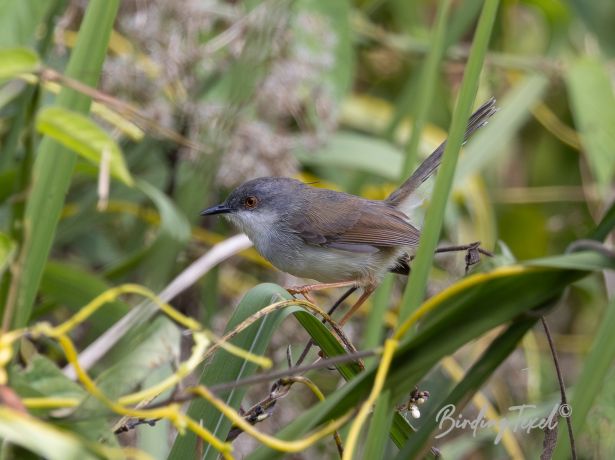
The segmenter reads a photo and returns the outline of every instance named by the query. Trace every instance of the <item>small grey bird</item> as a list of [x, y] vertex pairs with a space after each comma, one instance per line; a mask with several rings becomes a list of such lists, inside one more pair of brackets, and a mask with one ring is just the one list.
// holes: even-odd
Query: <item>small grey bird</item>
[[[223, 203], [202, 211], [201, 216], [222, 214], [250, 238], [258, 252], [280, 270], [296, 276], [316, 280], [321, 283], [289, 289], [292, 294], [299, 293], [306, 295], [310, 291], [331, 287], [353, 286], [363, 288], [363, 294], [339, 323], [344, 324], [374, 290], [387, 272], [408, 273], [408, 261], [418, 244], [420, 231], [410, 223], [405, 211], [409, 208], [412, 193], [435, 172], [441, 161], [445, 143], [442, 143], [397, 190], [384, 200], [370, 200], [346, 193], [313, 187], [294, 179], [282, 177], [265, 177], [247, 181], [233, 191]], [[464, 142], [497, 111], [493, 97], [480, 107], [469, 119]]]

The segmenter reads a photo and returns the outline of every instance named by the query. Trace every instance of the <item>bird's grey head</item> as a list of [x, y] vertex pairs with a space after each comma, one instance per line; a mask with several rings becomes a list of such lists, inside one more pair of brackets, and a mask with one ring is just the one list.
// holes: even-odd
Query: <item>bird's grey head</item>
[[251, 238], [270, 232], [276, 227], [281, 217], [293, 206], [293, 202], [298, 198], [298, 189], [306, 186], [299, 181], [293, 179], [280, 177], [262, 177], [245, 182], [234, 190], [223, 203], [202, 211], [200, 215], [207, 215], [222, 214]]

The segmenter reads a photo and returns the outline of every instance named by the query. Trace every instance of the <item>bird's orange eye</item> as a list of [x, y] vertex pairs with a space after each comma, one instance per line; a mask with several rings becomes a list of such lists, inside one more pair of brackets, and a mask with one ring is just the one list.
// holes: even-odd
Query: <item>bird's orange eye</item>
[[256, 207], [258, 203], [258, 199], [256, 197], [252, 196], [249, 196], [245, 198], [244, 204], [246, 208], [252, 208]]

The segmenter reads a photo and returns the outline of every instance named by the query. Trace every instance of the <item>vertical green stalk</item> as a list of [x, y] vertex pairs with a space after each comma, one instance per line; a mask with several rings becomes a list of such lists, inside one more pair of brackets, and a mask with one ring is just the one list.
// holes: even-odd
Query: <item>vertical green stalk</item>
[[413, 263], [411, 276], [403, 298], [400, 313], [400, 322], [405, 320], [421, 303], [425, 292], [428, 276], [432, 263], [433, 256], [440, 234], [446, 206], [450, 192], [455, 171], [458, 155], [462, 144], [465, 127], [477, 92], [480, 74], [486, 53], [499, 2], [498, 0], [487, 0], [483, 7], [460, 91], [459, 100], [453, 115], [449, 139], [444, 152], [441, 167], [437, 178], [431, 203], [427, 213], [424, 227], [421, 236], [416, 258]]
[[[367, 349], [374, 348], [382, 344], [385, 331], [385, 319], [393, 286], [395, 279], [395, 275], [389, 274], [384, 279], [377, 289], [372, 297], [372, 306], [368, 316], [362, 336], [361, 349]], [[372, 356], [364, 360], [366, 367], [377, 361], [380, 357]]]
[[418, 88], [417, 108], [415, 114], [414, 122], [410, 138], [406, 147], [406, 155], [402, 172], [402, 178], [406, 177], [411, 167], [415, 164], [417, 156], [419, 143], [421, 135], [433, 98], [441, 60], [446, 48], [447, 25], [451, 4], [451, 0], [443, 0], [439, 6], [436, 21], [436, 25], [433, 36], [433, 44], [431, 47], [424, 66], [423, 66]]
[[[75, 154], [49, 138], [44, 138], [40, 144], [32, 172], [31, 191], [26, 205], [24, 223], [24, 238], [17, 264], [13, 267], [11, 284], [3, 316], [3, 328], [26, 326], [29, 318], [45, 264], [50, 251], [55, 231], [70, 183], [76, 159]], [[81, 27], [75, 48], [72, 52], [65, 75], [91, 86], [97, 86], [110, 35], [119, 4], [119, 0], [92, 0], [89, 4]], [[90, 98], [64, 87], [57, 98], [57, 105], [82, 113], [88, 113], [91, 102]]]

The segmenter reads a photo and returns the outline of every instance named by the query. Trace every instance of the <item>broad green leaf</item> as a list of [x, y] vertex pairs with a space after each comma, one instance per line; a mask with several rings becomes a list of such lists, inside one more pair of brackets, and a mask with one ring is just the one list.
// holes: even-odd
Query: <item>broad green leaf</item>
[[24, 73], [29, 73], [37, 71], [39, 69], [40, 63], [38, 55], [32, 50], [27, 48], [12, 48], [8, 49], [0, 49], [0, 80], [14, 78]]
[[[88, 394], [83, 387], [65, 376], [55, 363], [41, 355], [34, 355], [29, 361], [27, 366], [23, 369], [18, 366], [12, 366], [10, 378], [10, 384], [21, 397], [43, 397], [74, 398], [83, 402], [87, 400]], [[52, 418], [56, 425], [64, 429], [70, 429], [73, 433], [82, 435], [85, 440], [96, 441], [102, 438], [113, 440], [108, 421], [106, 417], [87, 417], [83, 419], [67, 417], [74, 409], [60, 409], [63, 415]], [[40, 409], [35, 412], [47, 417], [55, 411]]]
[[96, 165], [100, 165], [103, 153], [107, 153], [111, 175], [128, 185], [132, 186], [134, 182], [126, 166], [121, 150], [112, 137], [85, 115], [57, 106], [51, 106], [41, 109], [37, 116], [36, 127], [39, 132], [52, 138], [63, 145], [73, 150], [87, 160]]
[[36, 354], [31, 358], [25, 368], [21, 369], [17, 366], [12, 367], [10, 377], [11, 387], [14, 388], [21, 397], [44, 397], [75, 398], [82, 399], [86, 397], [87, 393], [80, 385], [67, 378], [57, 366], [45, 356]]
[[615, 97], [610, 76], [602, 62], [596, 58], [590, 57], [582, 57], [574, 61], [570, 66], [566, 79], [573, 114], [590, 167], [603, 193], [606, 193], [612, 182], [615, 174]]
[[51, 460], [92, 460], [100, 458], [92, 453], [86, 446], [85, 442], [68, 432], [62, 431], [27, 414], [20, 413], [5, 406], [0, 406], [0, 437], [4, 440], [23, 447], [42, 456]]

